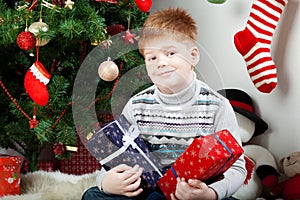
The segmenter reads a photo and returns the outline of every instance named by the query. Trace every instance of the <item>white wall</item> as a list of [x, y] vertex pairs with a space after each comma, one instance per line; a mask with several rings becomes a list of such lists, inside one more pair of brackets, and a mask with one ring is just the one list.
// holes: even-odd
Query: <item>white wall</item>
[[234, 34], [245, 27], [253, 0], [227, 0], [226, 3], [220, 5], [212, 4], [204, 0], [154, 0], [151, 11], [168, 7], [182, 7], [188, 10], [198, 23], [199, 36], [198, 40], [201, 47], [201, 61], [197, 69], [200, 73], [203, 80], [216, 90], [223, 88], [236, 88], [241, 89], [248, 93], [253, 99], [256, 111], [269, 125], [269, 129], [263, 134], [254, 138], [252, 142], [257, 143], [268, 148], [273, 154], [277, 160], [291, 152], [300, 151], [300, 105], [298, 105], [300, 98], [300, 12], [300, 0], [290, 0], [281, 18], [273, 38], [271, 51], [273, 59], [277, 66], [278, 84], [276, 88], [269, 94], [265, 94], [258, 91], [252, 83], [246, 70], [245, 62], [235, 48], [233, 41]]

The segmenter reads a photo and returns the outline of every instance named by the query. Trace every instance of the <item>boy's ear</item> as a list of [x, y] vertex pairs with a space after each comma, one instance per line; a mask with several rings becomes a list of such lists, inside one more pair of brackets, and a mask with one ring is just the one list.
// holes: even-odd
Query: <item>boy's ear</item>
[[191, 53], [191, 63], [194, 68], [198, 63], [200, 59], [200, 54], [199, 50], [195, 45], [193, 48], [192, 46]]

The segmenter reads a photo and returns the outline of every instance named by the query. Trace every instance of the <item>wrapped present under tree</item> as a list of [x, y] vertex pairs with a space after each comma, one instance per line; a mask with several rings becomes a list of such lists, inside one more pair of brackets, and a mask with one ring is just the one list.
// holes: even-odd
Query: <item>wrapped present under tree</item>
[[20, 156], [0, 155], [0, 197], [7, 195], [15, 195], [20, 194], [20, 171], [23, 159], [24, 158]]
[[217, 177], [226, 171], [243, 153], [243, 149], [228, 130], [223, 130], [214, 134], [203, 136], [199, 138], [195, 138], [191, 144], [176, 161], [171, 167], [158, 182], [158, 185], [163, 192], [167, 199], [171, 199], [170, 194], [175, 193], [177, 180], [176, 182], [177, 177], [188, 179], [198, 179], [202, 181], [207, 181]]

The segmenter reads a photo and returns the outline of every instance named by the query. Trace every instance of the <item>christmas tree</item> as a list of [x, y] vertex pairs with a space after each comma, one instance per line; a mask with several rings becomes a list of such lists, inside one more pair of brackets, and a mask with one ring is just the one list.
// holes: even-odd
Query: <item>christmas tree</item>
[[[138, 33], [133, 32], [139, 29], [147, 16], [152, 1], [124, 0], [19, 0], [0, 0], [0, 66], [0, 99], [0, 125], [1, 129], [0, 140], [0, 147], [14, 149], [23, 155], [29, 162], [29, 171], [37, 170], [37, 159], [44, 145], [53, 145], [56, 157], [62, 159], [71, 156], [68, 147], [77, 146], [78, 130], [88, 132], [97, 129], [99, 124], [104, 122], [101, 117], [101, 113], [111, 113], [111, 95], [123, 74], [137, 66], [143, 64], [143, 60], [136, 47], [136, 37]], [[144, 71], [136, 71], [136, 77], [124, 81], [129, 84], [127, 89], [140, 87], [144, 83], [149, 83]], [[97, 82], [92, 102], [84, 96], [74, 95], [74, 85], [77, 81], [76, 91], [89, 91], [88, 81]], [[81, 124], [79, 128], [73, 119], [74, 111], [73, 106], [84, 98], [85, 104], [77, 107], [77, 111], [86, 119], [86, 124]], [[89, 62], [95, 64], [83, 69], [83, 73], [94, 74], [85, 80], [79, 80], [78, 71], [83, 65], [87, 66]], [[92, 108], [95, 112], [99, 123], [89, 120], [89, 113]], [[97, 67], [101, 65], [105, 67], [114, 67], [105, 74]], [[123, 89], [118, 91], [118, 95], [133, 93]], [[97, 52], [97, 56], [88, 56], [92, 51]], [[123, 107], [122, 103], [117, 105]]]

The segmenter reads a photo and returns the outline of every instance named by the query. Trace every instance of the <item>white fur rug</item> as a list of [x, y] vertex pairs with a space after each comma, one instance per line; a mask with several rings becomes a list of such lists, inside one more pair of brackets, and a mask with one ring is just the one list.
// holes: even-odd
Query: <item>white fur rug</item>
[[96, 176], [99, 171], [96, 171], [93, 173], [81, 175], [73, 175], [62, 173], [58, 171], [54, 172], [36, 171], [37, 172], [28, 173], [24, 175], [21, 175], [21, 195], [7, 196], [0, 198], [0, 200], [80, 200], [82, 195], [86, 189], [96, 185]]

